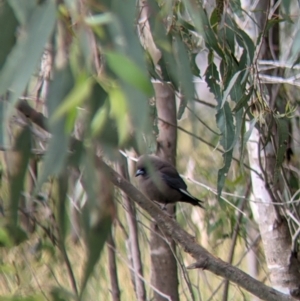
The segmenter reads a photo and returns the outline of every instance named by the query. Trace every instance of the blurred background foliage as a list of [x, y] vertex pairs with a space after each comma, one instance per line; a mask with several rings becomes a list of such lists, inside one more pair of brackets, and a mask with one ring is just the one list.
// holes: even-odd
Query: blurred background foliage
[[[249, 168], [245, 149], [251, 130], [269, 118], [277, 124], [280, 139], [276, 164], [279, 170], [285, 162], [291, 134], [299, 142], [297, 134], [291, 132], [289, 127], [298, 128], [298, 112], [297, 75], [299, 56], [299, 21], [291, 11], [297, 1], [281, 1], [278, 15], [272, 15], [254, 43], [245, 30], [245, 21], [249, 12], [243, 10], [240, 1], [160, 0], [136, 1], [98, 0], [28, 1], [0, 0], [0, 123], [1, 171], [0, 288], [1, 300], [101, 300], [110, 298], [111, 290], [110, 286], [107, 238], [112, 232], [122, 301], [135, 298], [128, 246], [128, 228], [123, 201], [120, 192], [115, 190], [97, 167], [95, 158], [100, 155], [114, 167], [122, 156], [119, 150], [126, 151], [129, 157], [136, 157], [140, 154], [154, 151], [156, 147], [157, 124], [152, 81], [170, 82], [177, 96], [178, 112], [178, 129], [177, 166], [195, 196], [205, 201], [205, 212], [184, 204], [178, 204], [177, 221], [185, 228], [196, 236], [198, 241], [216, 255], [227, 261], [229, 252], [234, 253], [232, 263], [242, 268], [262, 281], [269, 282], [258, 234], [249, 206], [251, 185], [249, 178]], [[258, 62], [257, 52], [263, 39], [279, 22], [281, 31], [290, 33], [282, 48], [284, 77], [276, 104], [265, 103], [261, 84], [272, 79], [257, 75], [269, 67]], [[180, 300], [221, 300], [222, 279], [204, 271], [189, 271], [187, 276], [185, 267], [191, 260], [187, 255], [178, 251]], [[149, 299], [151, 295], [149, 249], [149, 217], [138, 208], [136, 213], [146, 288]], [[142, 27], [150, 25], [153, 41], [161, 55], [155, 62], [148, 49], [143, 46]], [[298, 171], [299, 148], [295, 147], [291, 163], [295, 171], [288, 180], [293, 193], [299, 190]], [[250, 299], [249, 294], [232, 285], [229, 299]], [[129, 173], [133, 176], [134, 163], [129, 159]], [[246, 120], [251, 122], [250, 131], [245, 128]], [[147, 10], [146, 19], [141, 17], [143, 9]], [[192, 284], [193, 295], [189, 291], [188, 284]], [[280, 67], [273, 62], [272, 68]]]

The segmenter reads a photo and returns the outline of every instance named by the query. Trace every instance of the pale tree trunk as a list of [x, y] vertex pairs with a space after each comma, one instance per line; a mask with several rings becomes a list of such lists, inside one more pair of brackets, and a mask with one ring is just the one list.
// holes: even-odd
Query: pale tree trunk
[[[290, 293], [295, 296], [299, 296], [300, 288], [299, 283], [300, 279], [299, 264], [292, 251], [292, 240], [287, 221], [284, 217], [278, 214], [278, 211], [273, 204], [273, 199], [270, 192], [267, 188], [268, 183], [255, 172], [251, 170], [251, 175], [254, 198], [256, 202], [251, 202], [251, 206], [256, 222], [258, 223], [267, 264], [270, 274], [270, 279], [273, 287], [285, 293]], [[247, 145], [248, 149], [249, 161], [251, 167], [261, 175], [264, 173], [260, 166], [260, 162], [263, 162], [268, 173], [274, 171], [276, 159], [273, 149], [268, 145], [265, 150], [261, 150], [259, 141], [260, 137], [257, 129], [254, 129]]]
[[[300, 267], [297, 258], [292, 250], [292, 242], [291, 235], [287, 220], [279, 206], [273, 204], [277, 202], [284, 202], [283, 195], [282, 178], [275, 182], [274, 178], [276, 162], [276, 155], [274, 145], [276, 145], [278, 134], [275, 129], [267, 128], [267, 124], [259, 123], [260, 134], [257, 128], [254, 128], [247, 144], [249, 162], [252, 169], [251, 174], [253, 194], [255, 202], [251, 202], [251, 207], [260, 232], [271, 283], [273, 287], [289, 295], [300, 298]], [[250, 7], [248, 2], [243, 1], [243, 8], [249, 11], [256, 11], [251, 17], [254, 17], [257, 22], [257, 26], [249, 20], [246, 29], [255, 42], [259, 34], [265, 26], [269, 17], [270, 7], [269, 1], [259, 1], [256, 7]], [[270, 31], [268, 39], [264, 37], [261, 44], [260, 51], [257, 55], [258, 58], [269, 59], [275, 59], [273, 55], [278, 55], [278, 37], [279, 31], [273, 28], [274, 36]], [[272, 109], [275, 103], [278, 89], [276, 87], [268, 87], [268, 95], [261, 90], [262, 98]], [[263, 138], [264, 133], [270, 131], [274, 138], [272, 142], [263, 143], [269, 138]], [[266, 114], [262, 109], [261, 113]], [[269, 119], [267, 115], [263, 117]], [[269, 43], [271, 38], [272, 44]]]

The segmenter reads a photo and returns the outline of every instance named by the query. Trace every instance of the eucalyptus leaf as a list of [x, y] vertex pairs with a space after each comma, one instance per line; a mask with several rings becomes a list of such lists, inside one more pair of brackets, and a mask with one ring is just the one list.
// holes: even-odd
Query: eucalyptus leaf
[[[41, 175], [38, 180], [38, 184], [36, 189], [39, 190], [41, 185], [47, 180], [48, 176], [53, 175], [59, 175], [61, 171], [65, 168], [66, 161], [68, 152], [69, 136], [66, 132], [66, 117], [64, 116], [55, 121], [49, 123], [49, 129], [52, 136], [49, 142], [46, 155], [45, 156], [42, 170]], [[72, 74], [70, 69], [67, 65], [63, 70], [56, 71], [55, 74], [54, 79], [51, 83], [49, 89], [49, 93], [47, 103], [50, 122], [52, 117], [56, 112], [63, 100], [70, 92], [73, 87], [74, 82]]]
[[233, 117], [228, 103], [226, 102], [223, 107], [218, 110], [216, 117], [218, 127], [222, 135], [220, 139], [220, 143], [223, 147], [224, 150], [223, 157], [224, 166], [218, 171], [218, 181], [217, 186], [218, 198], [220, 198], [221, 194], [225, 181], [225, 179], [229, 170], [232, 159], [233, 150], [235, 135], [235, 129], [233, 121]]
[[117, 52], [110, 51], [105, 54], [107, 61], [108, 65], [114, 72], [118, 76], [124, 81], [128, 83], [137, 89], [145, 93], [148, 97], [153, 96], [153, 88], [149, 79], [145, 72], [132, 60], [129, 57]]
[[39, 62], [44, 50], [44, 48], [54, 27], [56, 19], [56, 6], [54, 1], [45, 1], [41, 4], [36, 4], [35, 8], [26, 23], [13, 48], [7, 57], [6, 61], [0, 73], [0, 95], [4, 95], [9, 89], [10, 91], [9, 99], [12, 106], [17, 101], [24, 91], [28, 83], [31, 76], [35, 70]]
[[16, 41], [16, 31], [19, 24], [19, 23], [15, 15], [13, 10], [6, 0], [1, 4], [0, 9], [0, 29], [1, 27], [0, 43], [1, 47], [0, 48], [0, 70], [1, 70], [6, 60], [7, 56], [10, 52]]

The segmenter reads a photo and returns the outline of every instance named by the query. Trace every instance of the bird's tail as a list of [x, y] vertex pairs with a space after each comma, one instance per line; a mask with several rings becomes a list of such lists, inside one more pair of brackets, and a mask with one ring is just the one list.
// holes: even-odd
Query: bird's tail
[[181, 201], [192, 204], [192, 205], [201, 207], [201, 208], [205, 209], [203, 205], [202, 206], [203, 201], [196, 198], [191, 195], [187, 190], [179, 189], [181, 193], [182, 193], [184, 197], [181, 200]]

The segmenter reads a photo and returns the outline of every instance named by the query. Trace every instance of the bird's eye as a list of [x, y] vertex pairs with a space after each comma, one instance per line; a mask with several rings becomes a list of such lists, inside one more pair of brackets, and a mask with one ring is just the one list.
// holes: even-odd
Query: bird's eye
[[138, 176], [142, 175], [143, 176], [147, 174], [145, 168], [141, 168], [139, 169], [138, 169], [135, 176], [137, 177]]

